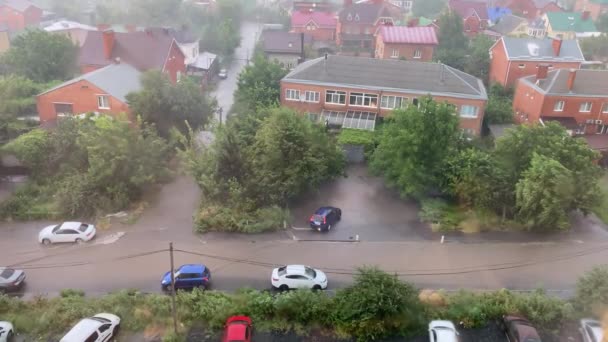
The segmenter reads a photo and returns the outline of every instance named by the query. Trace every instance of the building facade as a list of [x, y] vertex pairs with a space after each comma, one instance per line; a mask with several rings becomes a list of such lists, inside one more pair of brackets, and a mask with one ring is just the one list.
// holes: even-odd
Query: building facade
[[291, 32], [298, 33], [305, 33], [311, 36], [316, 41], [331, 42], [335, 42], [336, 36], [337, 18], [335, 13], [331, 12], [309, 11], [296, 11], [292, 13], [291, 20]]
[[372, 55], [375, 47], [374, 37], [380, 27], [389, 24], [394, 24], [403, 18], [400, 8], [390, 3], [379, 0], [375, 0], [370, 3], [356, 3], [354, 4], [347, 2], [345, 6], [339, 15], [336, 31], [336, 44], [346, 49], [361, 50], [369, 51]]
[[[486, 91], [482, 81], [472, 76], [443, 64], [342, 56], [328, 56], [304, 62], [281, 80], [281, 105], [294, 109], [314, 120], [346, 128], [373, 130], [378, 119], [389, 115], [394, 109], [403, 108], [409, 105], [417, 105], [420, 98], [429, 95], [436, 101], [452, 104], [460, 118], [460, 127], [470, 135], [480, 135], [487, 97]], [[353, 70], [358, 73], [354, 77]]]
[[490, 48], [490, 69], [489, 73], [490, 83], [497, 83], [507, 87], [513, 87], [519, 78], [536, 74], [538, 65], [543, 63], [549, 65], [550, 69], [568, 68], [566, 69], [576, 68], [578, 69], [585, 60], [577, 41], [575, 40], [519, 38], [509, 37], [503, 37]]
[[488, 8], [486, 2], [482, 2], [469, 0], [450, 0], [448, 3], [449, 10], [455, 12], [463, 19], [463, 30], [466, 36], [471, 37], [484, 32], [489, 26]]
[[433, 59], [434, 51], [438, 43], [436, 33], [433, 27], [384, 26], [380, 28], [378, 35], [376, 37], [376, 42], [375, 57], [383, 59], [391, 58], [396, 59], [402, 59], [416, 61], [430, 61]]
[[602, 15], [608, 14], [608, 0], [576, 0], [574, 7], [574, 11], [581, 12], [588, 11], [592, 19], [596, 20]]
[[0, 3], [0, 25], [6, 26], [10, 32], [14, 32], [23, 30], [29, 27], [35, 27], [39, 25], [41, 21], [43, 12], [42, 9], [38, 7], [26, 0], [5, 0]]

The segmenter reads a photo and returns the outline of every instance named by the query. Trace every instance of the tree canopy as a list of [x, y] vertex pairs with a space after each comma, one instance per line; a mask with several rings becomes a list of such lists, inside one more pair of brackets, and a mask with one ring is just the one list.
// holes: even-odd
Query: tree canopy
[[426, 1], [414, 1], [412, 9], [414, 16], [418, 17], [422, 16], [432, 18], [436, 18], [437, 14], [442, 12], [443, 8], [447, 5], [445, 0], [428, 0]]
[[485, 84], [489, 84], [489, 68], [490, 64], [489, 51], [490, 48], [495, 42], [487, 36], [482, 34], [478, 34], [471, 41], [471, 42], [467, 59], [465, 64], [464, 71], [481, 79]]
[[152, 70], [142, 74], [142, 90], [138, 92], [127, 94], [127, 101], [133, 113], [141, 116], [144, 122], [154, 124], [161, 136], [168, 137], [170, 129], [174, 127], [181, 131], [186, 133], [188, 124], [192, 129], [198, 129], [208, 122], [215, 110], [216, 105], [214, 100], [202, 93], [200, 87], [188, 78], [184, 77], [176, 84], [172, 83], [167, 75], [156, 70]]
[[65, 80], [70, 78], [75, 74], [78, 47], [72, 43], [70, 39], [62, 35], [52, 34], [42, 30], [30, 30], [25, 33], [16, 37], [11, 44], [11, 48], [1, 57], [1, 61], [8, 66], [8, 72], [23, 76], [37, 82], [47, 82], [55, 80]]
[[247, 65], [238, 77], [237, 90], [235, 94], [236, 110], [249, 111], [255, 111], [260, 108], [274, 106], [278, 105], [280, 98], [280, 80], [287, 74], [287, 70], [279, 63], [266, 59], [263, 55], [259, 54], [254, 57], [253, 65]]
[[438, 19], [440, 28], [438, 36], [439, 44], [435, 54], [435, 60], [439, 61], [460, 70], [464, 70], [466, 63], [466, 57], [469, 44], [467, 37], [463, 34], [463, 20], [458, 14], [453, 11], [444, 11]]

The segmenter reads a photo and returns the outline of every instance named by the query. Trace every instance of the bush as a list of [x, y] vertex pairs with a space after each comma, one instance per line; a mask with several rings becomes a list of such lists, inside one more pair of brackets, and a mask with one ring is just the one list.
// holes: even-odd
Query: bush
[[464, 214], [459, 211], [459, 208], [441, 199], [423, 199], [421, 202], [421, 209], [419, 213], [420, 219], [424, 222], [432, 223], [433, 228], [442, 231], [451, 231], [459, 228], [459, 224], [465, 219]]
[[603, 312], [608, 306], [608, 266], [597, 266], [578, 280], [576, 287], [576, 294], [574, 298], [574, 304], [580, 311], [586, 314], [603, 314]]
[[49, 219], [57, 218], [59, 215], [52, 199], [49, 195], [49, 190], [44, 186], [38, 185], [34, 183], [29, 183], [19, 187], [8, 199], [0, 203], [0, 217], [12, 220], [37, 220], [51, 218]]
[[277, 230], [283, 227], [284, 222], [288, 217], [288, 213], [284, 210], [276, 206], [261, 208], [250, 212], [229, 207], [216, 205], [211, 205], [207, 206], [203, 206], [195, 216], [196, 230], [202, 233], [212, 231], [217, 231], [247, 233], [258, 233]]
[[340, 145], [359, 145], [363, 146], [366, 154], [367, 155], [373, 152], [376, 144], [375, 133], [372, 131], [353, 129], [342, 129], [337, 137], [337, 143]]
[[284, 293], [278, 295], [275, 301], [275, 312], [276, 316], [289, 321], [304, 325], [308, 325], [312, 323], [326, 323], [331, 314], [333, 308], [331, 299], [325, 294], [319, 291], [302, 290]]

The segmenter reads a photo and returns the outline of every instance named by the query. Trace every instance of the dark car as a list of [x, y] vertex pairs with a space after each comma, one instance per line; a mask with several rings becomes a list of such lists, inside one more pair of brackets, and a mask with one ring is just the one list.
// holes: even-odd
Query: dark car
[[[201, 264], [187, 264], [181, 266], [176, 270], [174, 275], [175, 281], [175, 290], [179, 289], [208, 288], [211, 278], [211, 274], [208, 268]], [[161, 281], [161, 286], [164, 291], [171, 291], [171, 273], [166, 271]]]
[[503, 319], [503, 327], [507, 336], [508, 340], [511, 342], [541, 342], [540, 336], [536, 330], [528, 320], [524, 318], [516, 316], [504, 316]]
[[9, 292], [18, 290], [24, 285], [25, 275], [24, 271], [10, 268], [0, 267], [0, 293], [5, 292]]
[[341, 209], [334, 207], [327, 206], [317, 209], [315, 212], [310, 218], [309, 221], [310, 227], [319, 231], [327, 231], [331, 230], [332, 226], [336, 224], [341, 218], [342, 213]]

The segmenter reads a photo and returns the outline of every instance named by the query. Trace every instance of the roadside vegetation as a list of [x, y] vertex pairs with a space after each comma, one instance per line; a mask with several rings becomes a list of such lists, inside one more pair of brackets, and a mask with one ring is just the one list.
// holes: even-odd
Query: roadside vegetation
[[595, 205], [592, 210], [605, 224], [608, 224], [608, 175], [605, 171], [599, 183], [600, 192], [599, 199]]
[[[351, 286], [338, 290], [334, 296], [328, 296], [324, 293], [301, 290], [283, 293], [275, 293], [244, 289], [232, 294], [215, 291], [178, 292], [177, 307], [180, 331], [183, 335], [192, 326], [203, 326], [211, 333], [219, 333], [228, 317], [234, 315], [246, 315], [252, 318], [256, 331], [295, 331], [303, 336], [315, 329], [331, 336], [362, 341], [377, 340], [391, 337], [425, 335], [429, 320], [444, 319], [462, 323], [463, 328], [481, 328], [507, 314], [521, 315], [528, 318], [544, 336], [556, 336], [564, 326], [582, 317], [599, 317], [608, 306], [608, 268], [595, 268], [578, 281], [576, 295], [567, 301], [553, 297], [540, 290], [524, 294], [503, 290], [481, 293], [462, 291], [451, 293], [425, 290], [421, 292], [412, 285], [399, 280], [396, 275], [389, 274], [372, 267], [359, 269]], [[65, 290], [59, 298], [48, 299], [41, 297], [28, 301], [0, 295], [0, 316], [13, 322], [17, 331], [35, 340], [58, 336], [82, 318], [101, 312], [111, 312], [120, 316], [123, 331], [164, 331], [167, 336], [173, 338], [169, 295], [144, 294], [135, 290], [125, 290], [97, 298], [84, 297], [81, 291]]]

